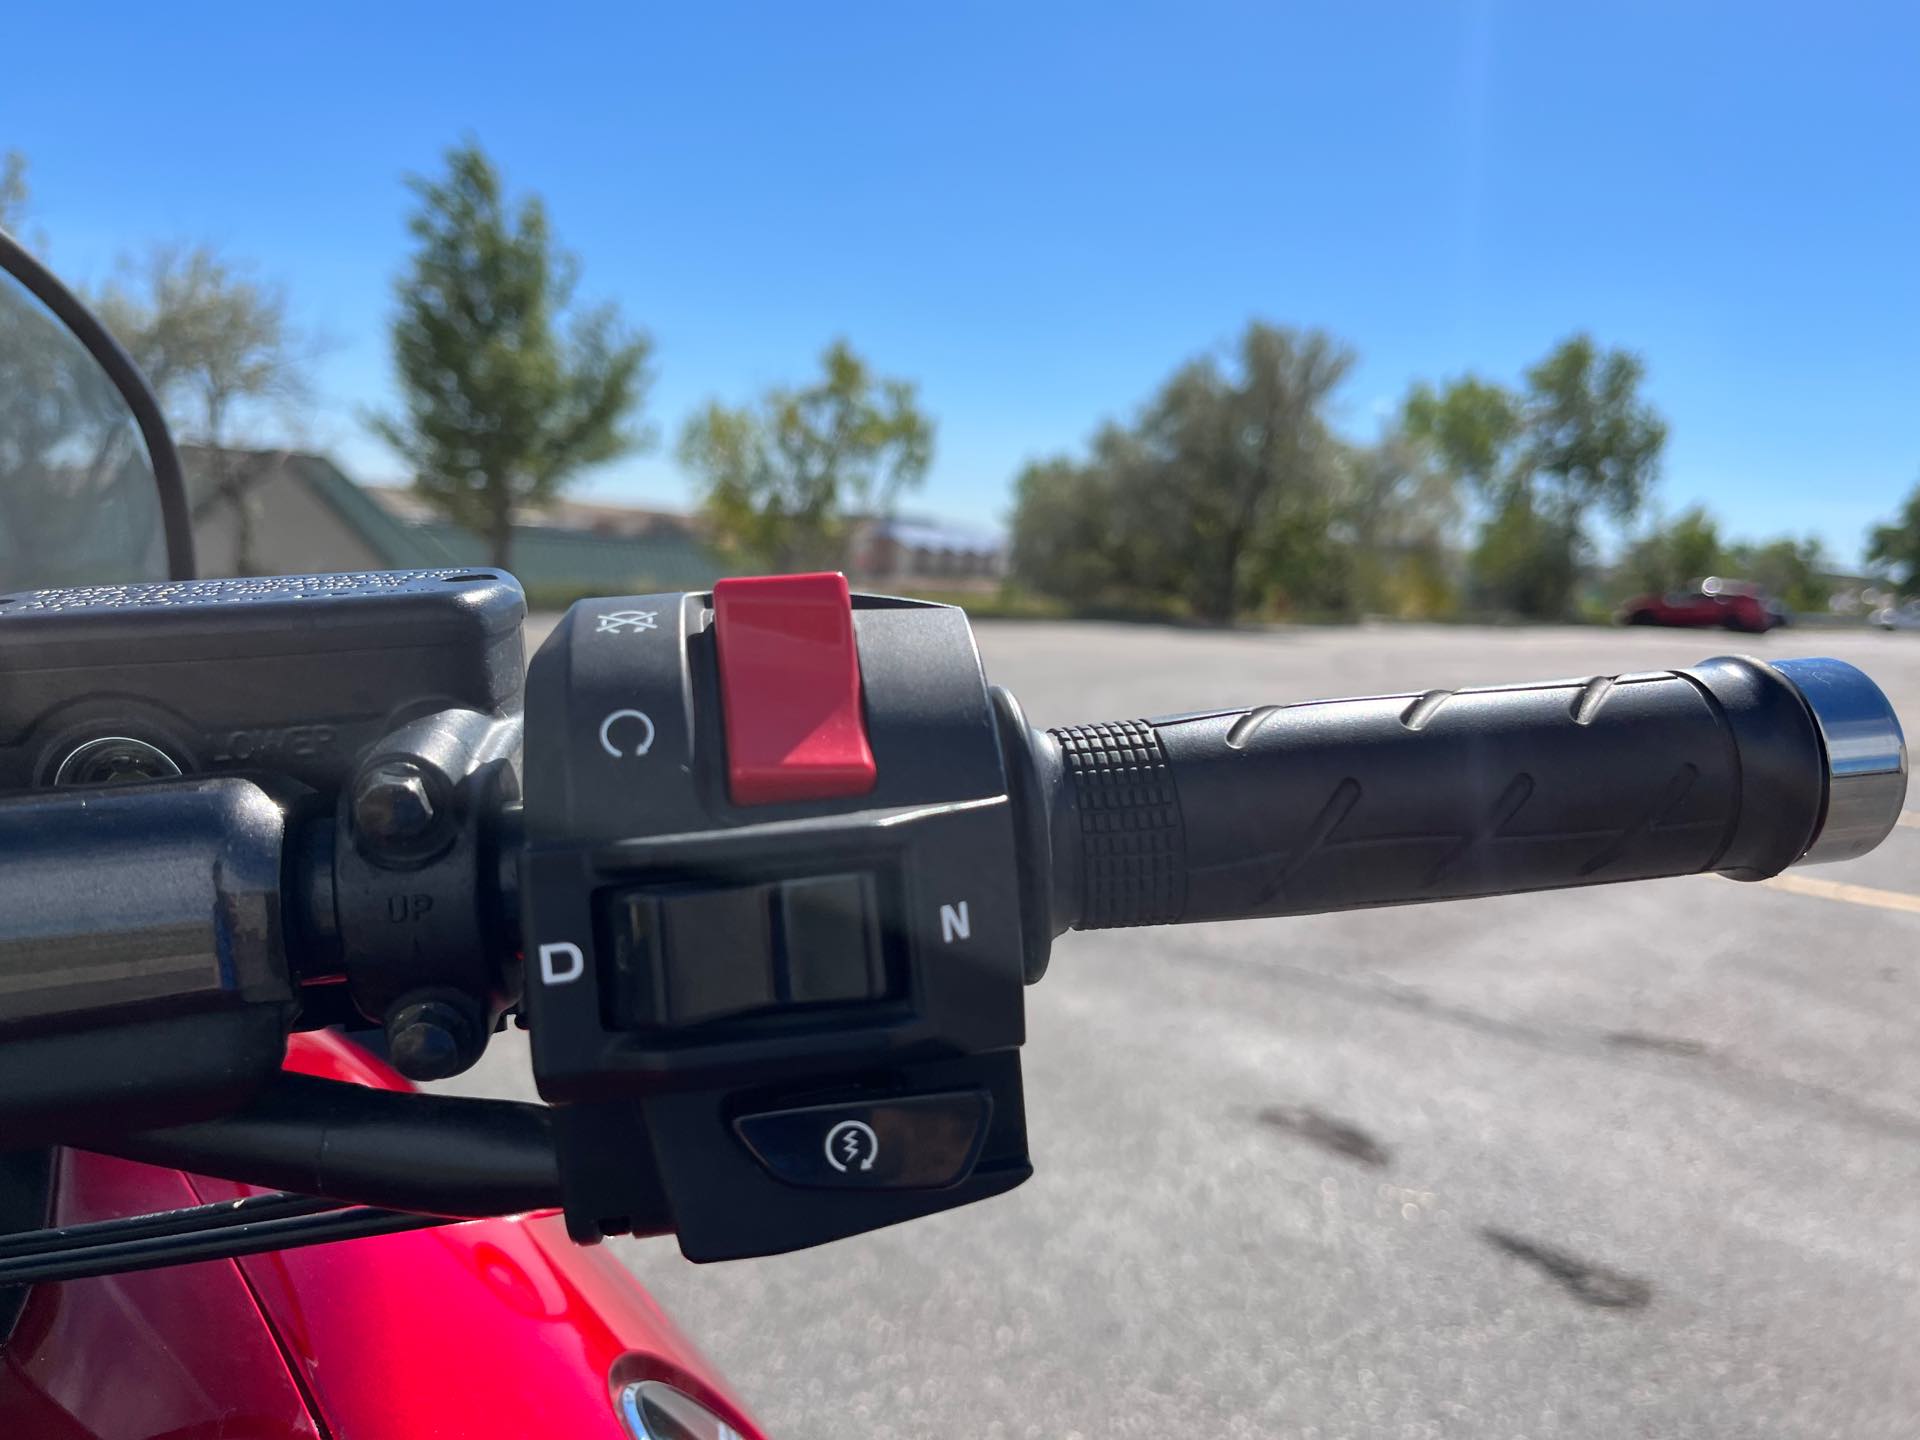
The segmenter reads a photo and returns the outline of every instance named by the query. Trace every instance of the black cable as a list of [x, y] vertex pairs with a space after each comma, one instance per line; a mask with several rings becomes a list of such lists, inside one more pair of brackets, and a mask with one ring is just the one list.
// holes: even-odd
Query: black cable
[[[333, 1206], [318, 1213], [285, 1213], [259, 1218], [250, 1216], [241, 1222], [121, 1240], [97, 1241], [45, 1254], [29, 1253], [0, 1261], [0, 1286], [72, 1280], [259, 1253], [457, 1223], [455, 1218], [374, 1208]], [[288, 1200], [307, 1197], [262, 1197]], [[138, 1221], [161, 1217], [132, 1217]]]
[[58, 1251], [79, 1250], [96, 1244], [156, 1238], [177, 1234], [207, 1233], [281, 1216], [320, 1214], [345, 1208], [340, 1202], [318, 1197], [275, 1192], [166, 1211], [0, 1235], [0, 1261]]

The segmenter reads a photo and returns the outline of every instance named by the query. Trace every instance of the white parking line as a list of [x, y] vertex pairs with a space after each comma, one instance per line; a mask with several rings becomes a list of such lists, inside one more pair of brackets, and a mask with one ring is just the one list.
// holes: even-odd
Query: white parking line
[[1920, 914], [1920, 896], [1788, 873], [1761, 882], [1764, 886], [1792, 893], [1893, 911]]

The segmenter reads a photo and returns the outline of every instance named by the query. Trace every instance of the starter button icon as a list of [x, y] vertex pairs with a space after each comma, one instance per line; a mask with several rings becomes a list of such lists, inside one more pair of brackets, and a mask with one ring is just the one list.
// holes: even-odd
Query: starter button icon
[[873, 1129], [863, 1121], [847, 1120], [834, 1125], [827, 1133], [824, 1145], [826, 1157], [835, 1170], [844, 1173], [853, 1168], [863, 1171], [871, 1170], [878, 1153], [878, 1138]]

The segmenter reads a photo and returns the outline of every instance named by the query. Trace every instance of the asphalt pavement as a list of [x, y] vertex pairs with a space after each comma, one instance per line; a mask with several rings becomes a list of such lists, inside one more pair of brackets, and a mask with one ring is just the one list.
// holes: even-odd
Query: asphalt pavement
[[[617, 1252], [722, 1369], [775, 1437], [1432, 1437], [1914, 1437], [1920, 1420], [1920, 828], [1902, 827], [1875, 856], [1761, 885], [1697, 878], [1367, 913], [1065, 937], [1029, 1002], [1026, 1077], [1035, 1179], [1006, 1198], [788, 1257], [696, 1268], [667, 1240], [617, 1243]], [[979, 627], [985, 663], [1042, 725], [1204, 708], [1663, 667], [1726, 652], [1839, 655], [1874, 674], [1906, 717], [1920, 716], [1920, 636], [1793, 630], [1758, 638], [1652, 631], [1392, 627], [1208, 634], [1149, 627], [1005, 623]], [[474, 1087], [530, 1095], [523, 1046], [501, 1036]]]

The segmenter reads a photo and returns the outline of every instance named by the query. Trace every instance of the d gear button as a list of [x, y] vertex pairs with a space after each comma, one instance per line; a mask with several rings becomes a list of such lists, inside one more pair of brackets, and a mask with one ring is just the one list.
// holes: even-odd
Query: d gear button
[[991, 1114], [991, 1099], [987, 1093], [970, 1091], [784, 1110], [740, 1117], [734, 1130], [756, 1159], [774, 1177], [789, 1184], [814, 1188], [939, 1189], [959, 1183], [974, 1169]]

